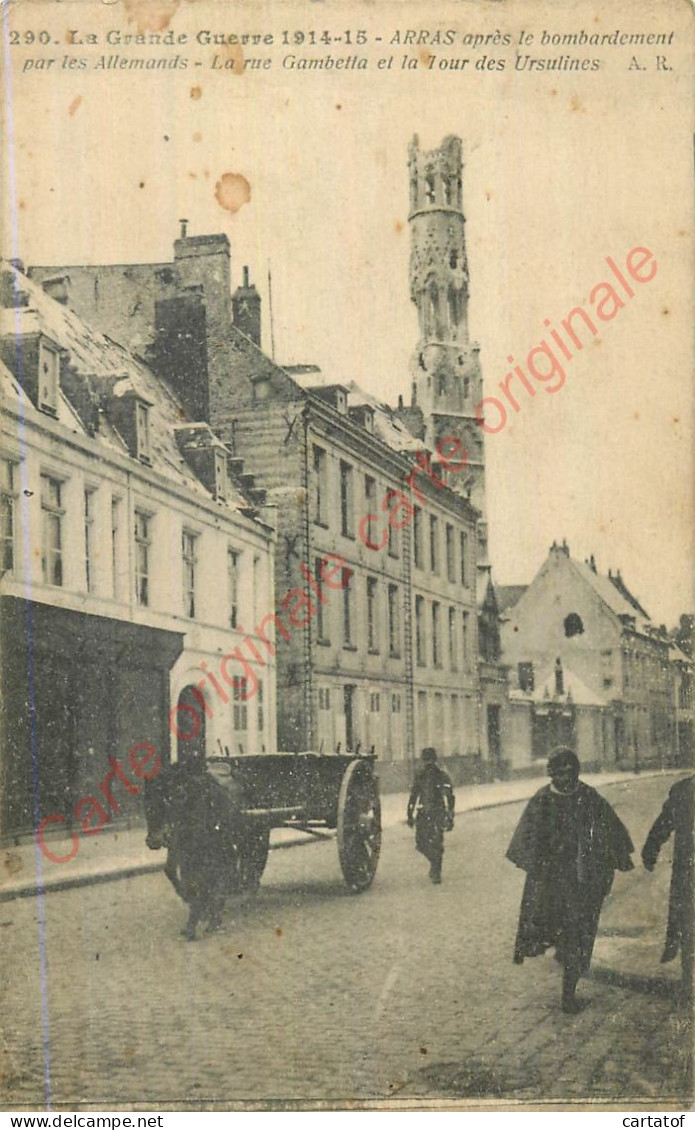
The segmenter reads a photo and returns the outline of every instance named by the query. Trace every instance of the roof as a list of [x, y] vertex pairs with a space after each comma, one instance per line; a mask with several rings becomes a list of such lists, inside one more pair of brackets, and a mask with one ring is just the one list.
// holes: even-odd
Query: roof
[[355, 406], [368, 405], [374, 410], [374, 426], [375, 434], [392, 449], [398, 452], [410, 451], [415, 452], [423, 450], [423, 442], [416, 439], [397, 415], [394, 409], [363, 389], [353, 380], [347, 385], [349, 406]]
[[639, 629], [644, 630], [652, 626], [646, 613], [641, 616], [633, 602], [629, 601], [613, 583], [612, 579], [595, 571], [588, 565], [575, 559], [571, 559], [573, 565], [583, 578], [593, 589], [603, 602], [619, 617], [629, 617], [635, 621], [635, 626]]
[[499, 613], [502, 613], [512, 608], [526, 591], [529, 585], [495, 585], [495, 591]]
[[[0, 309], [0, 335], [6, 337], [41, 332], [69, 352], [69, 369], [98, 395], [121, 397], [130, 390], [150, 404], [150, 449], [153, 468], [178, 483], [209, 499], [212, 495], [197, 477], [181, 453], [175, 437], [175, 429], [186, 419], [182, 405], [166, 382], [145, 365], [142, 360], [111, 339], [86, 325], [74, 311], [47, 295], [41, 286], [3, 260], [2, 269], [13, 272], [15, 289], [27, 295], [27, 306]], [[126, 443], [103, 413], [99, 413], [95, 439], [124, 455], [128, 454]], [[58, 415], [58, 419], [73, 430], [90, 434], [62, 389]], [[230, 483], [227, 507], [233, 510], [247, 510], [251, 505], [239, 489]], [[3, 371], [3, 388], [14, 401], [23, 394], [8, 370]]]

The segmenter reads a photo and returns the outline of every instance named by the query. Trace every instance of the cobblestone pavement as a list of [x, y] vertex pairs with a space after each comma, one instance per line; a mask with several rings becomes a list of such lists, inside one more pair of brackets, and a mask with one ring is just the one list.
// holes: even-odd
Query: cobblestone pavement
[[[180, 936], [185, 909], [160, 873], [0, 906], [6, 1045], [0, 1049], [0, 1090], [8, 1107], [43, 1106], [49, 1082], [52, 1106], [110, 1109], [240, 1107], [262, 1102], [277, 1110], [285, 1099], [299, 1105], [422, 1101], [561, 1103], [685, 1104], [691, 1089], [689, 1016], [676, 1001], [677, 967], [659, 965], [667, 908], [670, 850], [665, 850], [655, 872], [619, 875], [604, 909], [591, 978], [579, 985], [590, 1006], [576, 1018], [558, 1010], [559, 971], [550, 954], [514, 967], [511, 956], [523, 875], [502, 858], [522, 805], [461, 814], [447, 844], [442, 887], [432, 886], [406, 826], [387, 829], [377, 880], [367, 893], [351, 896], [341, 884], [334, 841], [272, 853], [259, 895], [228, 904], [222, 931], [188, 945]], [[603, 788], [640, 847], [669, 782], [641, 779]], [[46, 971], [42, 996], [41, 948]]]

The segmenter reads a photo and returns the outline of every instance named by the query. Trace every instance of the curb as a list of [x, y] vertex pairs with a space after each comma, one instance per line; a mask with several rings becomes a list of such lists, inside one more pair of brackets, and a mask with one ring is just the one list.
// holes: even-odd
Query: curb
[[[61, 892], [79, 887], [96, 885], [158, 872], [164, 869], [164, 862], [131, 865], [103, 872], [92, 872], [47, 882], [42, 887], [36, 882], [6, 890], [0, 890], [0, 904], [22, 899]], [[315, 836], [290, 840], [270, 845], [270, 850], [280, 850], [292, 847], [297, 847], [316, 842]], [[335, 839], [335, 833], [322, 837], [326, 839]]]
[[[93, 872], [48, 882], [41, 887], [35, 882], [7, 890], [0, 890], [0, 904], [20, 899], [61, 892], [82, 886], [91, 886], [157, 872], [164, 869], [164, 862], [150, 864], [146, 863], [122, 867], [105, 872]], [[456, 816], [461, 817], [468, 813], [482, 811], [517, 804], [524, 804], [535, 794], [530, 792], [527, 796], [493, 801], [458, 810]], [[318, 837], [306, 835], [301, 838], [287, 839], [270, 845], [270, 851], [302, 846], [317, 842]], [[605, 788], [626, 783], [630, 780], [640, 780], [661, 775], [662, 770], [646, 770], [637, 776], [630, 775], [601, 786]], [[386, 827], [406, 826], [408, 821], [401, 819], [391, 823]], [[321, 839], [334, 840], [337, 832], [333, 831], [321, 836]]]

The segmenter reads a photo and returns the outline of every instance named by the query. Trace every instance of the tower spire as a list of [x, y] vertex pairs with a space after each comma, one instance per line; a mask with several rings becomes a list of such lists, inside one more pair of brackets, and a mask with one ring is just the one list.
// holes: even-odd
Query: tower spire
[[[443, 436], [457, 436], [467, 450], [469, 475], [462, 487], [485, 516], [483, 432], [475, 420], [475, 409], [483, 397], [478, 345], [470, 342], [468, 324], [469, 276], [465, 238], [462, 143], [458, 137], [450, 135], [435, 150], [423, 151], [416, 134], [408, 150], [410, 204], [409, 219], [411, 238], [410, 267], [410, 294], [418, 314], [419, 338], [411, 361], [411, 374], [417, 390], [417, 401], [424, 414], [426, 442], [434, 448]], [[484, 516], [479, 526], [479, 564], [487, 562], [487, 534]]]

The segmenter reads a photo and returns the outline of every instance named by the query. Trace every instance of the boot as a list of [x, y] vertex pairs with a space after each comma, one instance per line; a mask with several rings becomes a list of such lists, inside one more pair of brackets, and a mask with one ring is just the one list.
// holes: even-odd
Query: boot
[[583, 1010], [583, 1004], [576, 999], [576, 987], [579, 979], [579, 975], [576, 970], [565, 968], [563, 972], [562, 991], [562, 1011], [568, 1014], [575, 1015]]

